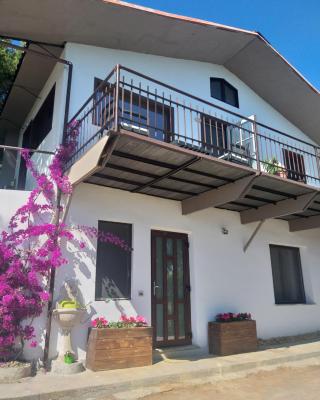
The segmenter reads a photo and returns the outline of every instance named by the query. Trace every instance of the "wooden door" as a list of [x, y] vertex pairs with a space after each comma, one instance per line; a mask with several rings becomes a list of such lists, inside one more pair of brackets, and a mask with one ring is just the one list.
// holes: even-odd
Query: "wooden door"
[[189, 256], [188, 247], [188, 236], [185, 234], [170, 232], [158, 231], [153, 230], [151, 235], [152, 253], [151, 295], [152, 299], [152, 323], [154, 330], [154, 345], [157, 347], [175, 345], [186, 345], [192, 343], [191, 324], [190, 295]]

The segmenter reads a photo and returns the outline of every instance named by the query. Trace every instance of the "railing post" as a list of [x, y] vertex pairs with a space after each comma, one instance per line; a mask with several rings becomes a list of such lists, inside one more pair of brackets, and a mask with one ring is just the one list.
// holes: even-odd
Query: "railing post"
[[120, 66], [121, 65], [117, 64], [116, 69], [116, 81], [115, 100], [115, 115], [114, 124], [115, 122], [114, 130], [117, 131], [119, 130], [119, 94], [120, 76]]
[[261, 169], [260, 161], [259, 150], [259, 143], [257, 133], [257, 126], [255, 116], [253, 116], [252, 127], [253, 125], [253, 134], [255, 146], [256, 159], [257, 165], [257, 169], [260, 173]]
[[316, 162], [317, 166], [318, 178], [320, 178], [320, 160], [319, 156], [320, 157], [319, 149], [316, 145], [314, 148], [315, 152]]

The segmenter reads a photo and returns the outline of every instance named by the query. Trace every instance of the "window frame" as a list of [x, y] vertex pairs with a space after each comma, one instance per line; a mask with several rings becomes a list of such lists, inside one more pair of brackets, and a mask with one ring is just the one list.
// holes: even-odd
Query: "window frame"
[[[98, 257], [98, 250], [99, 241], [97, 238], [96, 260], [96, 264], [95, 287], [95, 301], [104, 301], [131, 300], [132, 298], [132, 251], [130, 251], [129, 261], [130, 263], [128, 273], [128, 282], [129, 280], [128, 291], [129, 291], [128, 296], [124, 297], [98, 297], [97, 294], [97, 279]], [[130, 226], [130, 243], [127, 243], [130, 248], [132, 247], [133, 233], [133, 224], [131, 223], [122, 222], [107, 220], [98, 220], [98, 230], [100, 230], [101, 223], [108, 223], [120, 225], [125, 225]], [[123, 250], [121, 251], [127, 251], [125, 250], [121, 249]]]
[[[269, 244], [270, 261], [271, 265], [272, 276], [273, 284], [274, 296], [275, 304], [278, 305], [296, 305], [307, 304], [305, 289], [304, 281], [303, 276], [303, 272], [301, 260], [300, 247], [282, 245], [274, 244]], [[300, 288], [299, 286], [302, 301], [279, 301], [276, 297], [275, 282], [274, 267], [272, 264], [272, 258], [271, 249], [273, 248], [277, 248], [294, 250], [297, 254], [297, 268], [299, 283]]]
[[[234, 107], [239, 108], [239, 96], [238, 89], [236, 88], [223, 78], [214, 77], [210, 77], [210, 93], [211, 97], [215, 99], [223, 102], [229, 105]], [[235, 92], [235, 103], [231, 103], [226, 100], [226, 96], [225, 89], [226, 86]], [[213, 82], [219, 82], [221, 86], [221, 99], [213, 95], [213, 90], [212, 88]]]

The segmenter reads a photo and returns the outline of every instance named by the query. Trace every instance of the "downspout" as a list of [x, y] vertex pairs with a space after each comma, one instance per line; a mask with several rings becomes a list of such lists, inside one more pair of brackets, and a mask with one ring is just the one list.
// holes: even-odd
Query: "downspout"
[[[55, 280], [56, 272], [55, 268], [51, 268], [49, 279], [49, 298], [47, 310], [47, 318], [45, 340], [44, 348], [43, 363], [47, 371], [49, 368], [49, 364], [48, 366], [50, 343], [52, 321], [53, 305], [53, 301], [55, 285]], [[67, 134], [68, 122], [70, 103], [71, 88], [72, 80], [73, 66], [71, 62], [68, 62], [68, 75], [67, 84], [66, 99], [65, 108], [63, 129], [62, 144], [64, 144], [66, 140]], [[58, 190], [57, 197], [57, 203], [56, 218], [54, 222], [56, 226], [58, 226], [61, 212], [60, 211], [61, 202], [62, 198], [62, 194], [61, 190]]]
[[[73, 68], [73, 64], [69, 61], [62, 58], [57, 57], [52, 54], [47, 53], [43, 53], [39, 51], [0, 40], [0, 47], [9, 47], [26, 53], [28, 52], [40, 57], [48, 58], [56, 60], [56, 62], [66, 65], [68, 68], [68, 72], [66, 96], [65, 110], [64, 115], [63, 132], [61, 144], [65, 142], [67, 133], [67, 129], [70, 105], [70, 100], [72, 80]], [[55, 284], [55, 269], [51, 268], [48, 282], [49, 290], [49, 298], [47, 310], [47, 314], [46, 333], [45, 338], [43, 362], [45, 367], [48, 368], [49, 348], [50, 344], [51, 328], [52, 320], [53, 300]], [[60, 216], [61, 194], [62, 196], [60, 189], [57, 194], [57, 206], [55, 218], [53, 223], [57, 225], [59, 224]], [[36, 44], [38, 43], [33, 41], [32, 44]], [[39, 46], [40, 45], [44, 44], [39, 42]]]

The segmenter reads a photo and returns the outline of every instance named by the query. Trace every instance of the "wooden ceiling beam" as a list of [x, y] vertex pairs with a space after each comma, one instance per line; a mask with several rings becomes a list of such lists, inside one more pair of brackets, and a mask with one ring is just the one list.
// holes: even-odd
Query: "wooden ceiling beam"
[[263, 220], [271, 218], [277, 218], [298, 213], [305, 211], [319, 193], [319, 191], [315, 190], [311, 192], [300, 196], [295, 199], [290, 199], [282, 200], [274, 204], [268, 204], [260, 207], [254, 210], [247, 210], [240, 212], [241, 223], [246, 224]]
[[257, 176], [257, 174], [251, 174], [232, 183], [229, 183], [207, 191], [191, 198], [183, 200], [181, 204], [182, 208], [182, 214], [185, 215], [201, 210], [211, 207], [221, 206], [222, 205], [236, 200], [245, 196], [251, 188], [255, 179]]
[[301, 219], [301, 218], [296, 219], [288, 221], [289, 225], [289, 231], [292, 232], [300, 231], [304, 230], [320, 228], [320, 215], [315, 215], [317, 216], [313, 216]]

